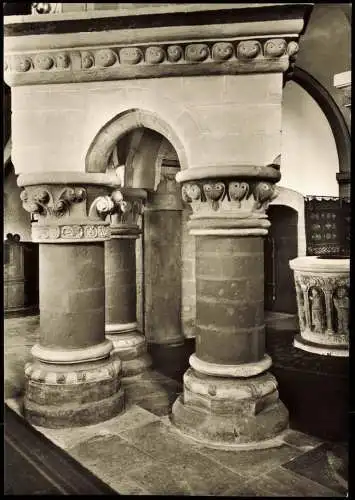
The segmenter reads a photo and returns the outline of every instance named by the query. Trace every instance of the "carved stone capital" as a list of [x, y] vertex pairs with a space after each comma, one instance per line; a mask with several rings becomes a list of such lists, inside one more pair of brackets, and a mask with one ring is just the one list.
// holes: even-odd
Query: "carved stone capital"
[[112, 191], [110, 195], [98, 197], [95, 202], [95, 210], [101, 218], [110, 224], [111, 237], [137, 237], [141, 232], [138, 225], [138, 220], [143, 211], [143, 202], [147, 196], [145, 190], [130, 188], [119, 188]]
[[36, 220], [32, 224], [32, 239], [37, 242], [48, 243], [54, 242], [58, 243], [96, 241], [104, 241], [110, 237], [109, 223], [103, 221], [96, 208], [101, 192], [105, 193], [108, 188], [101, 186], [85, 186], [87, 187], [42, 184], [26, 186], [20, 195], [24, 209], [32, 214]]
[[224, 178], [220, 180], [214, 179], [205, 179], [183, 183], [182, 188], [182, 199], [191, 205], [193, 213], [190, 219], [189, 225], [192, 234], [226, 233], [233, 234], [266, 234], [269, 226], [265, 212], [270, 202], [275, 199], [278, 193], [275, 186], [272, 182], [244, 179]]
[[179, 165], [173, 166], [162, 165], [159, 170], [159, 178], [158, 178], [156, 191], [149, 193], [145, 210], [148, 211], [173, 210], [180, 211], [184, 208], [182, 203], [180, 186], [176, 180], [176, 175], [180, 169]]

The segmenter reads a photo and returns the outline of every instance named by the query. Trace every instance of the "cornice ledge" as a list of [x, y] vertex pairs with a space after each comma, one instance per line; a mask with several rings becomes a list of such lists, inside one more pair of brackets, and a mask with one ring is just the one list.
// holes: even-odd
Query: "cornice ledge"
[[219, 166], [215, 167], [211, 166], [190, 168], [177, 173], [176, 177], [176, 181], [181, 183], [194, 180], [209, 179], [240, 178], [250, 179], [269, 180], [276, 183], [281, 179], [281, 174], [279, 169], [271, 165], [265, 166], [245, 165], [231, 166]]
[[45, 184], [50, 185], [99, 185], [118, 188], [120, 187], [120, 179], [114, 171], [110, 172], [102, 173], [72, 172], [37, 172], [22, 174], [20, 174], [17, 180], [18, 187], [24, 187], [28, 186]]
[[285, 72], [294, 60], [299, 48], [294, 35], [291, 37], [265, 38], [257, 38], [229, 41], [218, 40], [193, 43], [143, 45], [88, 48], [78, 50], [74, 48], [63, 50], [52, 49], [45, 52], [27, 52], [6, 55], [4, 65], [6, 82], [11, 86], [41, 84], [81, 82], [179, 76], [190, 76], [218, 74], [237, 74], [279, 72]]
[[81, 18], [64, 19], [62, 14], [35, 16], [15, 16], [5, 21], [5, 80], [10, 86], [40, 84], [82, 82], [170, 76], [194, 76], [208, 74], [225, 74], [277, 72], [286, 72], [298, 52], [298, 37], [304, 28], [313, 4], [247, 4], [211, 9], [203, 5], [195, 7], [195, 12], [170, 12], [161, 11], [121, 15], [118, 10], [110, 18], [107, 12], [93, 17], [92, 11], [80, 14]]

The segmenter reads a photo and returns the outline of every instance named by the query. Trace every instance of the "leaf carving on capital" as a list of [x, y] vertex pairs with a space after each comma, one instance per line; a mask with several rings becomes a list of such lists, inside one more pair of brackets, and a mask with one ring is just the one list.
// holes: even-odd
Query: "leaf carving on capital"
[[216, 211], [219, 207], [219, 201], [220, 201], [224, 198], [225, 192], [225, 186], [223, 182], [217, 182], [213, 183], [207, 183], [203, 185], [203, 191], [205, 195], [207, 201], [210, 202], [212, 209]]
[[278, 193], [274, 185], [274, 184], [266, 182], [257, 182], [254, 187], [253, 193], [255, 201], [254, 208], [256, 210], [266, 210], [270, 202], [277, 197]]
[[85, 200], [86, 198], [86, 192], [84, 188], [68, 188], [63, 191], [63, 192], [60, 197], [61, 198], [65, 200], [70, 204], [75, 203], [79, 203]]
[[188, 183], [189, 184], [184, 184], [182, 187], [182, 197], [184, 202], [191, 203], [192, 201], [196, 201], [201, 200], [201, 191], [200, 187], [196, 184]]
[[230, 182], [228, 186], [228, 192], [230, 199], [230, 200], [235, 201], [237, 202], [237, 206], [240, 207], [241, 205], [241, 201], [248, 196], [249, 191], [249, 187], [248, 183], [244, 182]]
[[56, 202], [55, 202], [51, 210], [52, 215], [56, 216], [57, 217], [62, 217], [68, 210], [69, 209], [68, 204], [65, 200], [61, 199], [60, 199]]
[[45, 190], [38, 190], [30, 195], [25, 188], [20, 194], [20, 198], [22, 202], [23, 207], [26, 211], [30, 213], [42, 215], [46, 215], [48, 209], [47, 205], [51, 198], [49, 192]]
[[287, 52], [290, 57], [293, 57], [298, 53], [299, 49], [299, 45], [296, 41], [292, 41], [288, 43], [287, 48]]
[[[101, 196], [96, 199], [93, 204], [95, 208], [98, 215], [103, 219], [105, 219], [108, 215], [112, 213], [115, 207], [114, 201], [112, 200], [110, 196]], [[93, 212], [91, 208], [89, 213]]]
[[75, 203], [80, 203], [86, 199], [86, 191], [82, 188], [66, 188], [62, 190], [56, 200], [54, 200], [53, 194], [47, 190], [42, 188], [31, 190], [25, 189], [20, 193], [20, 198], [23, 203], [23, 207], [26, 211], [44, 216], [48, 215], [56, 217], [61, 217], [70, 210], [70, 206]]

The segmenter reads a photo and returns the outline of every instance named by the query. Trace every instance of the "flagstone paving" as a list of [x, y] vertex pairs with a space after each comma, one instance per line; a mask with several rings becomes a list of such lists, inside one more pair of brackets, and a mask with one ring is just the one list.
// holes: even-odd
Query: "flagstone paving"
[[[329, 464], [328, 455], [330, 451], [335, 453], [341, 449], [343, 453], [346, 447], [340, 444], [336, 447], [319, 439], [290, 429], [284, 437], [282, 446], [275, 449], [247, 451], [227, 451], [208, 448], [186, 438], [175, 431], [169, 419], [172, 404], [182, 389], [181, 383], [151, 369], [142, 376], [129, 379], [124, 382], [126, 397], [125, 411], [114, 418], [102, 423], [79, 428], [51, 429], [36, 427], [43, 435], [65, 451], [120, 494], [133, 495], [174, 495], [259, 496], [344, 497], [346, 490]], [[24, 382], [23, 371], [24, 364], [30, 357], [30, 347], [38, 339], [39, 323], [38, 316], [25, 318], [10, 318], [5, 321], [5, 393], [6, 403], [21, 415]]]

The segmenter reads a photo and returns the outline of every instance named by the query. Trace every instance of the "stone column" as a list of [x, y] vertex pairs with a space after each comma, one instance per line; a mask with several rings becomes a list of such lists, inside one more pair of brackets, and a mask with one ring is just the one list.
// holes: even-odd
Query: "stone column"
[[136, 240], [142, 232], [136, 222], [142, 211], [142, 202], [146, 197], [146, 191], [138, 189], [121, 188], [112, 192], [111, 199], [106, 200], [110, 206], [111, 230], [111, 239], [105, 243], [106, 307], [106, 337], [112, 341], [114, 348], [112, 355], [121, 359], [123, 376], [133, 376], [141, 373], [151, 366], [151, 360], [147, 352], [147, 344], [144, 335], [137, 331], [137, 319], [136, 308], [137, 304], [136, 281]]
[[276, 379], [267, 371], [271, 364], [271, 359], [265, 352], [263, 239], [270, 224], [265, 214], [268, 203], [277, 195], [273, 184], [280, 179], [280, 172], [274, 167], [241, 167], [220, 168], [220, 178], [208, 168], [199, 168], [200, 178], [192, 170], [179, 173], [177, 179], [183, 182], [182, 191], [184, 200], [191, 204], [193, 211], [189, 225], [191, 232], [196, 238], [196, 352], [190, 358], [190, 367], [184, 376], [184, 391], [174, 404], [172, 411], [172, 422], [182, 433], [207, 444], [235, 448], [255, 448], [275, 446], [281, 443], [274, 438], [288, 426], [288, 411], [279, 399]]
[[19, 186], [26, 186], [21, 195], [24, 208], [37, 216], [37, 222], [32, 224], [32, 240], [39, 243], [40, 293], [40, 341], [32, 349], [33, 361], [25, 366], [26, 381], [24, 403], [24, 416], [33, 424], [53, 428], [78, 426], [92, 424], [111, 418], [123, 409], [124, 399], [121, 387], [121, 361], [109, 359], [113, 343], [105, 338], [105, 292], [104, 269], [104, 243], [110, 236], [109, 225], [102, 221], [97, 210], [97, 206], [105, 193], [105, 187], [81, 184], [69, 186], [62, 181], [54, 185], [56, 173], [45, 183], [38, 180], [43, 174], [19, 177]]
[[145, 307], [145, 335], [149, 343], [172, 347], [184, 343], [181, 318], [181, 284], [182, 279], [181, 238], [181, 215], [183, 208], [179, 186], [174, 179], [179, 170], [179, 166], [170, 166], [162, 165], [159, 184], [156, 192], [149, 193], [146, 208], [144, 214], [144, 285]]

